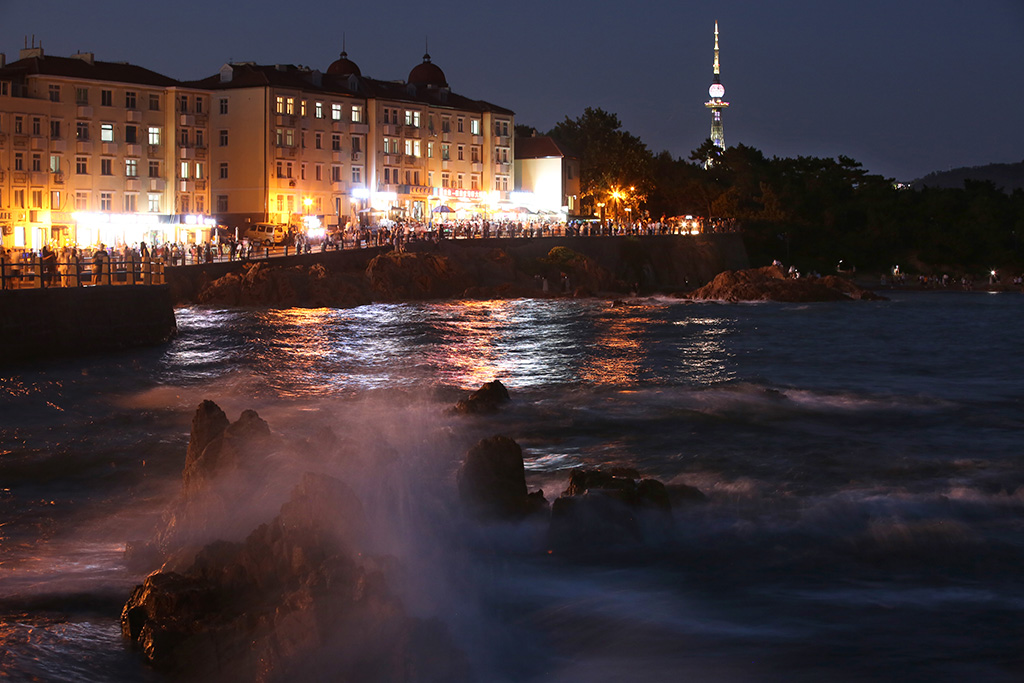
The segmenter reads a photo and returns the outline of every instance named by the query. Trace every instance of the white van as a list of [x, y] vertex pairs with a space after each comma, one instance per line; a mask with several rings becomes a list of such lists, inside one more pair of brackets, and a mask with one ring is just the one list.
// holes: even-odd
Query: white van
[[263, 223], [255, 223], [247, 226], [243, 235], [247, 239], [252, 243], [259, 247], [266, 246], [271, 246], [283, 243], [286, 237], [286, 233], [285, 226], [277, 224]]

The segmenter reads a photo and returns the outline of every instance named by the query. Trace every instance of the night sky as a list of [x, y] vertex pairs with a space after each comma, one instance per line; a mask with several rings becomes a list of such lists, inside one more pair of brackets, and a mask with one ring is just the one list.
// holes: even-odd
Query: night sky
[[196, 79], [213, 74], [228, 60], [300, 64], [324, 70], [340, 53], [344, 33], [348, 54], [368, 77], [403, 80], [423, 56], [425, 42], [455, 92], [514, 109], [519, 123], [546, 130], [566, 116], [576, 117], [589, 105], [613, 112], [654, 151], [686, 157], [710, 135], [710, 114], [703, 106], [711, 80], [714, 21], [719, 20], [723, 85], [731, 106], [724, 114], [726, 144], [748, 144], [770, 155], [852, 156], [872, 172], [904, 181], [953, 167], [1024, 161], [1024, 0], [859, 0], [855, 3], [800, 0], [691, 2], [521, 1], [510, 3], [470, 3], [461, 1], [348, 3], [308, 0], [288, 3], [266, 0], [227, 3], [187, 0], [160, 5], [114, 0], [86, 3], [0, 0], [0, 49], [11, 62], [33, 33], [48, 54], [67, 56], [79, 50], [94, 52], [98, 60], [132, 62], [175, 78]]

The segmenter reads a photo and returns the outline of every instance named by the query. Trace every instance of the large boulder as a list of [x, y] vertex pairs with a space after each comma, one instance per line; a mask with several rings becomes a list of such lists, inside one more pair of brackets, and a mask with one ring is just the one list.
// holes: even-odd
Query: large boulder
[[811, 302], [846, 301], [855, 299], [876, 300], [883, 298], [844, 279], [833, 276], [822, 278], [789, 278], [778, 265], [763, 268], [722, 272], [706, 285], [688, 294], [687, 298], [698, 300], [709, 300], [733, 302], [752, 301]]
[[491, 413], [496, 411], [500, 405], [511, 400], [507, 388], [498, 380], [494, 380], [483, 385], [466, 398], [458, 401], [454, 408], [455, 412], [463, 414], [472, 414]]
[[525, 478], [525, 470], [521, 447], [511, 438], [499, 435], [481, 440], [469, 450], [457, 476], [458, 489], [461, 499], [474, 514], [487, 518], [517, 519], [546, 510], [546, 502], [541, 491], [528, 493]]
[[344, 483], [324, 475], [306, 474], [274, 520], [257, 528], [241, 543], [218, 542], [207, 545], [184, 572], [155, 572], [133, 591], [121, 614], [122, 632], [154, 667], [188, 677], [213, 677], [230, 680], [285, 680], [303, 675], [324, 676], [312, 662], [319, 662], [337, 680], [393, 681], [461, 681], [470, 678], [466, 660], [441, 624], [411, 618], [388, 588], [385, 572], [358, 553], [364, 521], [360, 502]]
[[548, 537], [548, 547], [554, 551], [579, 555], [602, 556], [608, 552], [654, 544], [671, 532], [671, 499], [665, 484], [655, 479], [643, 478], [635, 470], [624, 468], [606, 470], [581, 468], [572, 471], [566, 490], [552, 503], [551, 522]]

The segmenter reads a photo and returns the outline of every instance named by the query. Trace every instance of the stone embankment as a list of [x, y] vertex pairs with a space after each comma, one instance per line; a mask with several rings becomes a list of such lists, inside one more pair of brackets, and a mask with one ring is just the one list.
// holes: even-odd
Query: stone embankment
[[383, 248], [298, 256], [250, 263], [236, 262], [168, 269], [168, 278], [177, 302], [227, 306], [320, 307], [350, 307], [369, 303], [454, 298], [508, 298], [541, 296], [590, 295], [606, 292], [680, 292], [704, 283], [724, 269], [747, 267], [747, 256], [739, 233], [693, 236], [664, 236], [648, 237], [445, 240], [438, 243], [410, 243], [402, 253]]

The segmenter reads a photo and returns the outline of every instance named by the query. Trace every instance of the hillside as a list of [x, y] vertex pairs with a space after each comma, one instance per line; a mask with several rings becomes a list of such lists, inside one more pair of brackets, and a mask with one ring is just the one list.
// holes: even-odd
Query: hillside
[[1016, 189], [1024, 189], [1024, 161], [1008, 164], [990, 164], [982, 166], [956, 168], [946, 171], [934, 172], [912, 182], [912, 188], [919, 189], [925, 187], [938, 188], [963, 189], [965, 180], [984, 181], [991, 181], [996, 187], [1009, 194]]

